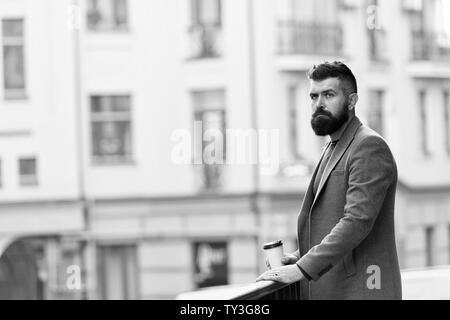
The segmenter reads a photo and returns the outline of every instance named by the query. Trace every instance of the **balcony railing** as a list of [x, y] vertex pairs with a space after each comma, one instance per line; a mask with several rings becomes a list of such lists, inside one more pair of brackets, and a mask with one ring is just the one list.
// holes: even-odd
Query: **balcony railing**
[[296, 54], [319, 55], [329, 55], [333, 56], [341, 54], [343, 43], [342, 28], [339, 24], [333, 25], [326, 25], [314, 23], [307, 23], [296, 21], [278, 21], [278, 50], [279, 54]]
[[300, 300], [300, 282], [293, 283], [288, 285], [271, 281], [261, 281], [253, 283], [241, 285], [233, 285], [207, 288], [192, 292], [184, 293], [177, 296], [177, 299], [182, 300]]
[[450, 61], [450, 34], [422, 31], [412, 31], [412, 52], [413, 60], [441, 61]]
[[[176, 299], [185, 300], [300, 300], [300, 282], [287, 285], [270, 281], [262, 281], [244, 285], [231, 285], [227, 286], [206, 288], [198, 291], [180, 294]], [[433, 267], [414, 269], [401, 269], [402, 289], [402, 299], [407, 300], [450, 300], [450, 265], [442, 265]]]
[[189, 28], [190, 39], [189, 58], [195, 59], [208, 58], [214, 58], [222, 56], [222, 41], [221, 26], [217, 24], [206, 25], [194, 25]]

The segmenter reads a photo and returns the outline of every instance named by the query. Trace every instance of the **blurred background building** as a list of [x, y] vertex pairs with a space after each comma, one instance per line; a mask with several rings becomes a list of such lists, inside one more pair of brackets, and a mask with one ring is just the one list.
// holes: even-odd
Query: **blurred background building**
[[[171, 299], [181, 292], [207, 286], [252, 282], [265, 268], [262, 243], [283, 238], [286, 251], [296, 250], [296, 220], [306, 187], [326, 139], [315, 136], [311, 130], [307, 70], [323, 61], [343, 60], [352, 68], [358, 80], [360, 101], [357, 106], [357, 115], [386, 139], [393, 150], [399, 170], [396, 222], [399, 257], [402, 268], [450, 264], [450, 4], [444, 0], [247, 0], [243, 1], [223, 0], [0, 0], [0, 255], [0, 298], [73, 299]], [[246, 137], [243, 151], [253, 150], [260, 161], [256, 164], [202, 164], [202, 155], [211, 145], [212, 139], [201, 139], [207, 129], [230, 134], [216, 141], [214, 155], [230, 159], [236, 131]], [[187, 164], [174, 162], [182, 131], [189, 133]], [[252, 132], [259, 132], [259, 144], [252, 144]], [[262, 138], [267, 133], [276, 133], [274, 141]]]

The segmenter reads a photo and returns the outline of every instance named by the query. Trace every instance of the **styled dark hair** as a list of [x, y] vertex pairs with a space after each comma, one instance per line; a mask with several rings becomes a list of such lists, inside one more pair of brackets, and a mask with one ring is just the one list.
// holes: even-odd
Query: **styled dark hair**
[[356, 79], [351, 70], [343, 63], [339, 61], [335, 61], [331, 63], [326, 61], [325, 62], [313, 67], [307, 74], [309, 79], [316, 81], [320, 81], [324, 80], [328, 78], [337, 78], [341, 80], [344, 84], [343, 89], [344, 89], [344, 93], [348, 95], [352, 93], [357, 93], [357, 84]]

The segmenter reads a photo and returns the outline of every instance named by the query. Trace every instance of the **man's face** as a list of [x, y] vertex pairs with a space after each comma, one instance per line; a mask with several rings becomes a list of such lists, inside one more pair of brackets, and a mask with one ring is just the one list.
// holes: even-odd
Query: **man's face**
[[310, 92], [312, 111], [311, 125], [316, 135], [323, 136], [331, 134], [338, 130], [349, 118], [348, 107], [349, 101], [340, 85], [341, 81], [337, 78], [327, 78], [327, 79], [320, 81], [311, 80], [311, 87]]

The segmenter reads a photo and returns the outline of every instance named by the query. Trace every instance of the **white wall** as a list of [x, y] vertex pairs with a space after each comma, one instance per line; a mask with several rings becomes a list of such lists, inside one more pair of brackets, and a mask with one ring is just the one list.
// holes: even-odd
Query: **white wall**
[[[71, 30], [66, 27], [68, 1], [52, 0], [30, 1], [21, 0], [17, 1], [0, 1], [0, 18], [24, 18], [24, 26], [26, 93], [28, 99], [15, 101], [3, 101], [3, 82], [1, 85], [0, 94], [2, 98], [0, 112], [0, 130], [2, 134], [0, 138], [0, 156], [2, 163], [3, 186], [0, 190], [0, 201], [15, 201], [39, 199], [68, 199], [77, 197], [78, 190], [75, 141], [75, 109], [73, 96], [74, 84], [72, 38]], [[37, 160], [38, 187], [23, 187], [19, 186], [18, 157], [35, 156]], [[7, 135], [18, 131], [27, 133], [22, 135]]]

